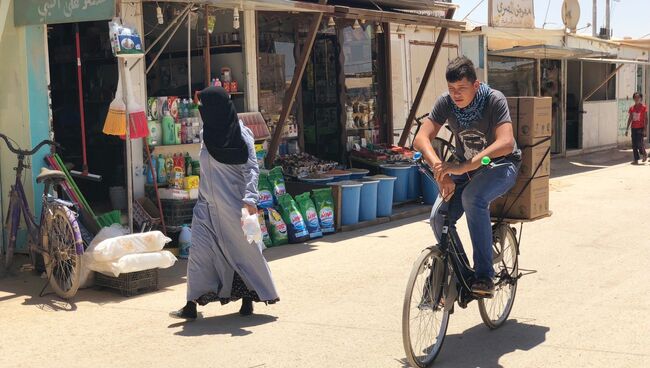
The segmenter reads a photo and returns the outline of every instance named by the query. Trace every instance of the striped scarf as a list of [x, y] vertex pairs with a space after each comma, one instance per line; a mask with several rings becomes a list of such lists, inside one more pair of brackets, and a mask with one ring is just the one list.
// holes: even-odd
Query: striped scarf
[[492, 90], [487, 84], [481, 83], [476, 95], [471, 103], [467, 107], [460, 109], [454, 102], [450, 95], [447, 96], [450, 105], [458, 123], [463, 129], [467, 129], [475, 122], [482, 119], [484, 110], [491, 94]]

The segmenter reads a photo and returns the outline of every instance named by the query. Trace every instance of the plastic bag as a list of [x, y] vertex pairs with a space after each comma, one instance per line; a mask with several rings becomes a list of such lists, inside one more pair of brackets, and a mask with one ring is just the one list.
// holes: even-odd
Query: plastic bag
[[304, 220], [311, 239], [318, 238], [323, 236], [321, 229], [317, 211], [315, 205], [310, 197], [310, 193], [307, 192], [302, 194], [295, 197], [295, 199], [299, 207]]
[[267, 208], [272, 207], [274, 202], [273, 197], [273, 186], [270, 184], [268, 175], [262, 173], [259, 175], [258, 184], [259, 201], [258, 206], [261, 208]]
[[300, 243], [309, 239], [309, 233], [301, 213], [300, 212], [296, 203], [288, 193], [279, 197], [278, 201], [281, 208], [281, 213], [284, 220], [288, 227], [287, 231], [290, 243]]
[[118, 236], [103, 240], [97, 244], [91, 244], [86, 251], [92, 258], [96, 262], [108, 262], [116, 260], [125, 255], [132, 254], [160, 251], [171, 239], [167, 237], [160, 231], [153, 231], [151, 232], [141, 233]]
[[80, 281], [80, 288], [87, 288], [92, 286], [94, 282], [94, 271], [89, 268], [89, 264], [94, 263], [93, 255], [90, 253], [98, 244], [107, 239], [113, 238], [125, 235], [129, 232], [119, 224], [114, 224], [111, 226], [102, 228], [92, 240], [82, 257]]
[[273, 246], [283, 245], [288, 243], [287, 227], [285, 223], [279, 213], [273, 208], [269, 208], [264, 210], [269, 222], [269, 233], [272, 240]]
[[280, 203], [278, 201], [279, 197], [286, 194], [286, 188], [284, 180], [283, 172], [281, 167], [276, 167], [269, 171], [268, 175], [269, 181], [273, 188], [273, 193], [275, 197], [276, 203]]
[[176, 257], [169, 251], [158, 251], [160, 252], [155, 252], [136, 254], [128, 254], [114, 261], [108, 262], [96, 262], [89, 265], [89, 268], [94, 271], [110, 276], [117, 277], [122, 273], [136, 272], [158, 268], [169, 268], [177, 261]]
[[260, 224], [256, 214], [250, 215], [247, 209], [242, 209], [242, 218], [241, 216], [242, 229], [246, 238], [249, 243], [256, 242], [254, 243], [262, 242], [262, 234]]
[[260, 224], [260, 228], [262, 233], [262, 240], [265, 247], [271, 247], [273, 244], [270, 236], [268, 230], [268, 225], [267, 227], [264, 211], [265, 210], [262, 209], [258, 210], [258, 219]]
[[317, 210], [322, 232], [326, 234], [335, 232], [335, 222], [332, 192], [331, 188], [325, 188], [321, 189], [313, 189], [313, 199]]

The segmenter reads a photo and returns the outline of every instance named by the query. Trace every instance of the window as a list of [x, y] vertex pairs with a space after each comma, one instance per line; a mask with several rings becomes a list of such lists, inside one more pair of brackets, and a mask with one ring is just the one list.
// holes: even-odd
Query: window
[[495, 56], [488, 56], [488, 63], [489, 85], [493, 88], [500, 91], [507, 97], [528, 96], [535, 96], [537, 91], [536, 64], [535, 60], [531, 59], [518, 58]]
[[[616, 68], [616, 64], [612, 64], [593, 62], [583, 62], [583, 94], [584, 98], [588, 97], [588, 94], [593, 92]], [[587, 101], [597, 101], [616, 100], [616, 76], [614, 76], [604, 85], [597, 90]]]

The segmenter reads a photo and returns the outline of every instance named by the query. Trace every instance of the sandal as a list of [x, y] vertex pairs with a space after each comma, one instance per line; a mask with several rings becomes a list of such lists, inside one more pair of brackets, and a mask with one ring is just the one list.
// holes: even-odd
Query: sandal
[[185, 307], [177, 311], [169, 312], [169, 316], [176, 319], [183, 319], [189, 321], [194, 321], [197, 317], [197, 312], [196, 303], [192, 302], [188, 302]]
[[494, 285], [493, 281], [489, 278], [480, 278], [473, 282], [471, 289], [474, 294], [480, 297], [492, 298], [494, 293]]

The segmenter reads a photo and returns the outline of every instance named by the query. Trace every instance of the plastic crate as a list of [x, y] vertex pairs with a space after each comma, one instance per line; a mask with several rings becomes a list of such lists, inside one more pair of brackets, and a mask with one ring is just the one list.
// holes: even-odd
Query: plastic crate
[[193, 215], [193, 210], [197, 200], [161, 200], [162, 209], [166, 227], [167, 226], [181, 226], [185, 224], [191, 224]]
[[133, 214], [135, 223], [141, 231], [146, 231], [159, 230], [161, 227], [161, 221], [158, 213], [158, 209], [152, 201], [145, 197], [139, 198], [133, 203]]
[[147, 292], [158, 290], [158, 269], [151, 269], [148, 270], [121, 274], [117, 277], [108, 276], [98, 272], [95, 273], [95, 286], [109, 288], [117, 290], [124, 296], [132, 296], [141, 294]]

